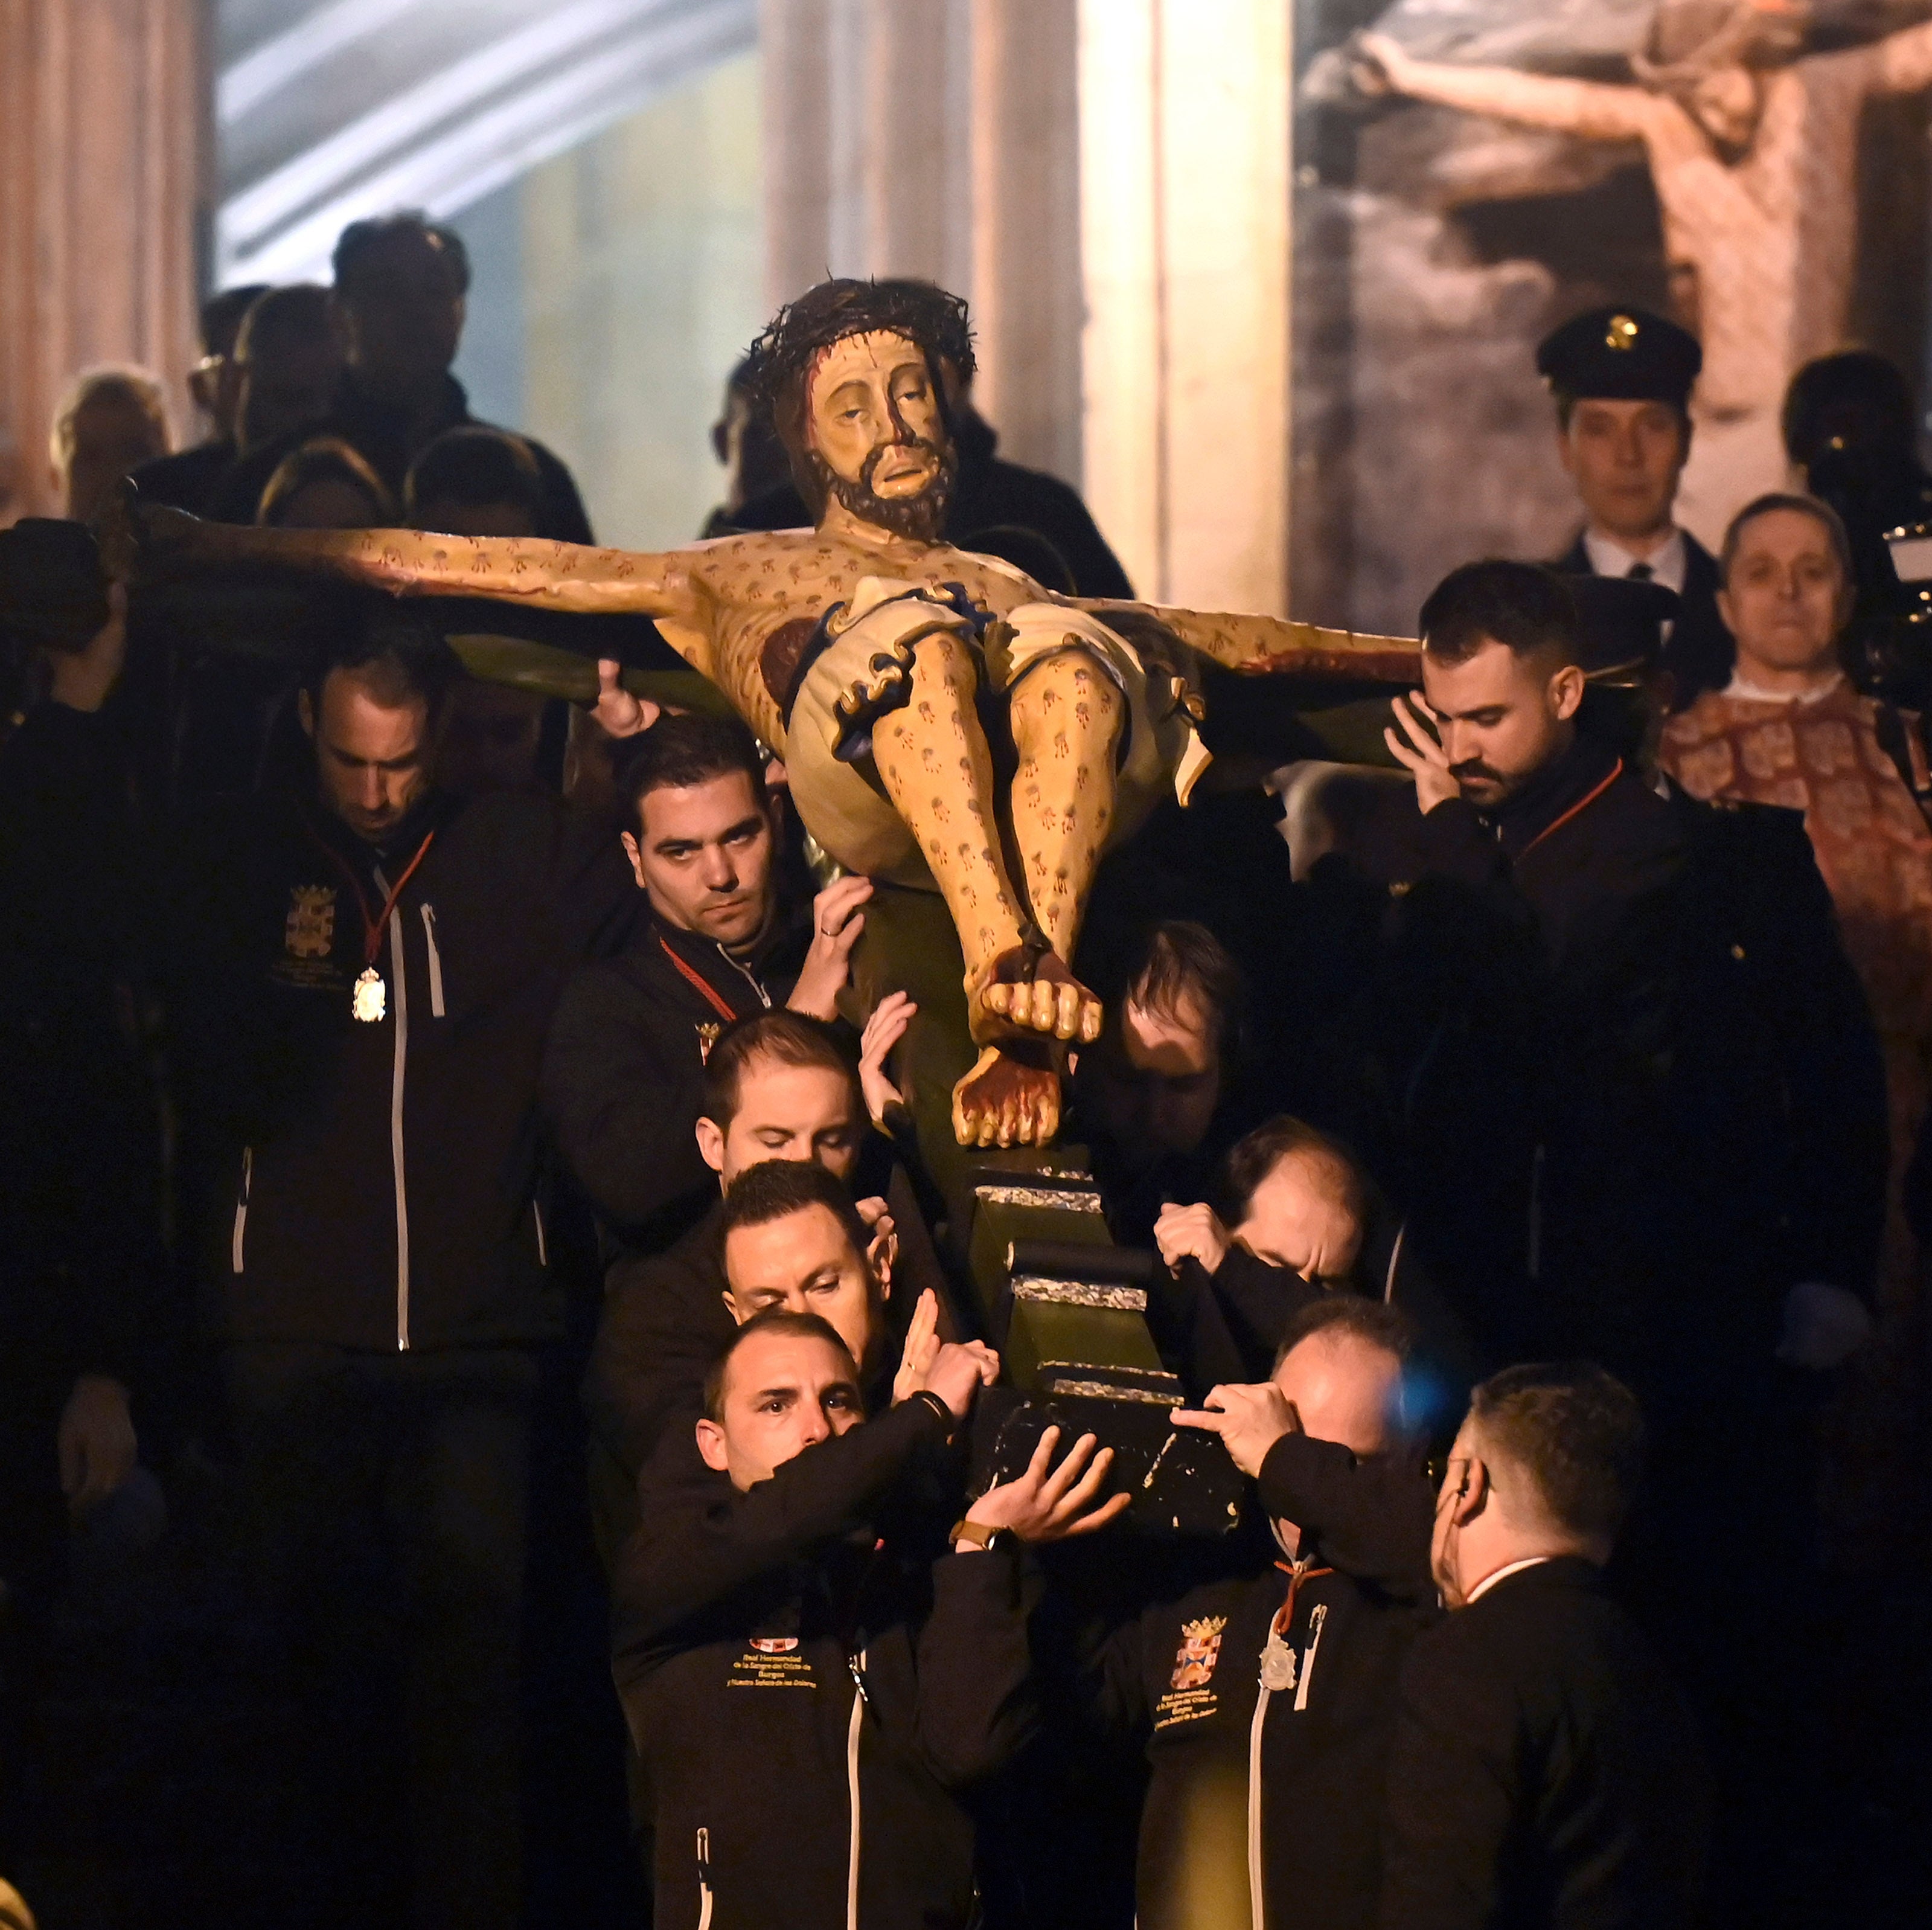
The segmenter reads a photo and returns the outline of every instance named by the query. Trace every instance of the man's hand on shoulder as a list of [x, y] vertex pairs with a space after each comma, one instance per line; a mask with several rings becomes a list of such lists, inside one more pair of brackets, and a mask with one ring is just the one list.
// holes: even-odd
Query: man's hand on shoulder
[[1174, 1409], [1170, 1417], [1173, 1425], [1192, 1427], [1219, 1434], [1235, 1464], [1250, 1478], [1257, 1477], [1269, 1451], [1286, 1433], [1301, 1431], [1299, 1417], [1294, 1408], [1273, 1382], [1218, 1385], [1210, 1391], [1203, 1410]]

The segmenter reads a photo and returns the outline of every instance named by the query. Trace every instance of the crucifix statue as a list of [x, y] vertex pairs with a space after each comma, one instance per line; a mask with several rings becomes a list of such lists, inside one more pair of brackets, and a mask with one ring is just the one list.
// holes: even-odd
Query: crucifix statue
[[[753, 348], [752, 377], [784, 442], [817, 527], [724, 538], [656, 555], [520, 538], [460, 538], [408, 531], [286, 531], [205, 524], [165, 509], [136, 510], [130, 538], [141, 575], [266, 563], [326, 573], [398, 593], [500, 599], [561, 611], [644, 614], [785, 762], [798, 812], [820, 847], [845, 869], [941, 895], [959, 939], [974, 1062], [953, 1089], [952, 1126], [962, 1145], [1046, 1144], [1057, 1130], [1066, 1053], [1099, 1034], [1101, 1007], [1070, 968], [1097, 861], [1142, 823], [1166, 791], [1185, 794], [1208, 758], [1199, 741], [1201, 663], [1396, 677], [1412, 674], [1413, 647], [1262, 616], [1213, 614], [1056, 596], [1000, 559], [960, 551], [938, 539], [955, 464], [941, 365], [970, 380], [974, 365], [964, 303], [928, 284], [840, 280], [820, 284], [780, 312]], [[606, 662], [597, 716], [616, 736], [644, 728], [655, 713], [626, 692]]]
[[1652, 17], [1646, 53], [1632, 56], [1633, 83], [1584, 81], [1495, 66], [1417, 59], [1387, 33], [1358, 35], [1348, 49], [1354, 84], [1366, 95], [1392, 94], [1590, 140], [1641, 143], [1660, 206], [1674, 305], [1703, 345], [1703, 371], [1692, 404], [1699, 431], [1680, 514], [1712, 539], [1748, 497], [1784, 485], [1786, 465], [1778, 422], [1786, 383], [1800, 365], [1847, 346], [1857, 233], [1860, 118], [1869, 99], [1918, 92], [1932, 84], [1932, 23], [1828, 53], [1804, 53], [1814, 10], [1803, 0], [1663, 0]]

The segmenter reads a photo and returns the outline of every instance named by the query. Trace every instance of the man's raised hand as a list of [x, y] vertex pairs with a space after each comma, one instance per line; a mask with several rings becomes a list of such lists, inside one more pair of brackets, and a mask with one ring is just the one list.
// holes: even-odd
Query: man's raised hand
[[1094, 1532], [1124, 1513], [1132, 1498], [1125, 1492], [1114, 1493], [1096, 1505], [1114, 1457], [1111, 1448], [1096, 1451], [1096, 1437], [1083, 1435], [1055, 1468], [1050, 1466], [1061, 1433], [1057, 1425], [1046, 1428], [1026, 1469], [1014, 1479], [991, 1488], [969, 1508], [965, 1520], [987, 1528], [1011, 1530], [1021, 1541], [1040, 1544]]
[[1248, 1476], [1257, 1477], [1269, 1451], [1285, 1433], [1301, 1431], [1299, 1418], [1294, 1406], [1273, 1382], [1218, 1385], [1210, 1390], [1203, 1410], [1174, 1409], [1170, 1418], [1174, 1426], [1193, 1427], [1219, 1434], [1235, 1464]]
[[868, 1020], [862, 1037], [860, 1061], [860, 1085], [873, 1125], [882, 1130], [889, 1130], [890, 1115], [905, 1107], [902, 1095], [886, 1072], [886, 1061], [919, 1010], [908, 994], [899, 990], [883, 999]]
[[1450, 770], [1447, 752], [1421, 719], [1439, 724], [1438, 716], [1418, 691], [1393, 698], [1391, 708], [1404, 736], [1399, 738], [1395, 730], [1384, 728], [1384, 741], [1392, 755], [1414, 776], [1418, 808], [1425, 815], [1441, 804], [1460, 797], [1460, 787]]
[[790, 1009], [828, 1021], [837, 1016], [836, 1000], [849, 978], [850, 954], [866, 926], [862, 907], [874, 893], [871, 880], [862, 875], [848, 875], [838, 878], [815, 896], [813, 906], [814, 933], [804, 963], [787, 1002]]

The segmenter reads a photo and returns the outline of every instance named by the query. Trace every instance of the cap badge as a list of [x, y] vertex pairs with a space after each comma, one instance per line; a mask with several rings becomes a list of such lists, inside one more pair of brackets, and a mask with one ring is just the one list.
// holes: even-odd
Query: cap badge
[[1639, 332], [1639, 325], [1632, 317], [1618, 314], [1610, 319], [1605, 337], [1606, 345], [1612, 350], [1627, 352], [1636, 348]]

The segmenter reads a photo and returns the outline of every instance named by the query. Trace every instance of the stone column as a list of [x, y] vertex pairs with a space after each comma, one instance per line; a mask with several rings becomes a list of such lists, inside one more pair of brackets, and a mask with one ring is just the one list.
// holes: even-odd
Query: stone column
[[980, 371], [975, 392], [977, 407], [999, 430], [1004, 456], [1078, 482], [1082, 473], [1080, 348], [1082, 308], [1076, 0], [974, 0], [971, 20], [972, 289]]
[[1277, 0], [1080, 0], [1078, 55], [1082, 248], [1088, 319], [1083, 350], [1087, 493], [1090, 505], [1143, 593], [1186, 605], [1286, 611], [1289, 469], [1290, 52], [1288, 11]]
[[134, 362], [152, 369], [166, 383], [178, 437], [194, 434], [183, 380], [199, 352], [196, 315], [200, 264], [208, 230], [210, 143], [205, 14], [200, 0], [0, 0], [0, 521], [53, 509], [46, 444], [52, 417], [66, 383], [83, 367], [103, 362]]

